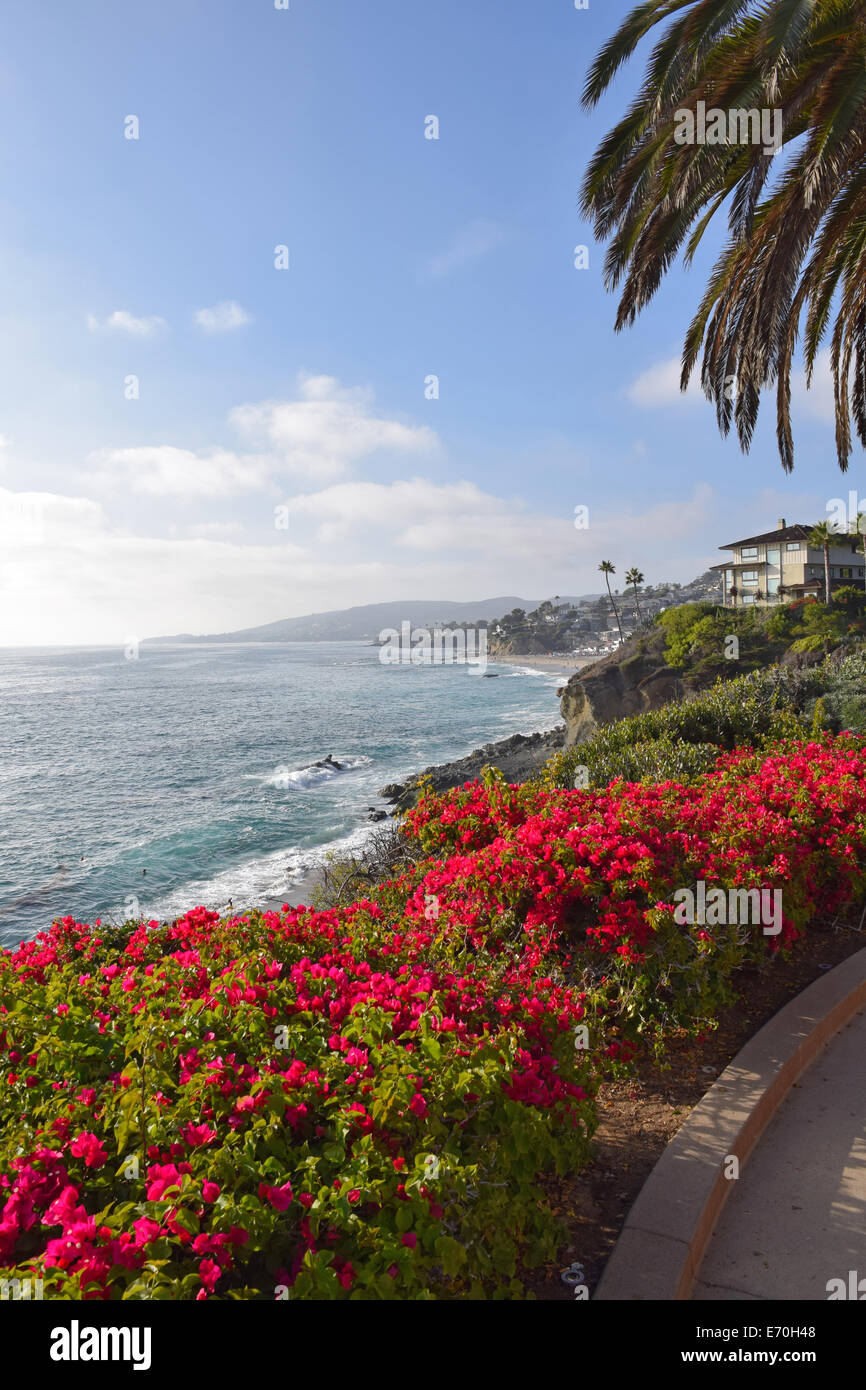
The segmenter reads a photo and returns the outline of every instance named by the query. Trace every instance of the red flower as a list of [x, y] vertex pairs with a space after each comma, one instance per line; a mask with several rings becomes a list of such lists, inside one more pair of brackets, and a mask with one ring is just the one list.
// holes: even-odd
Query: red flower
[[107, 1160], [108, 1156], [103, 1143], [92, 1133], [83, 1132], [74, 1139], [70, 1146], [70, 1151], [75, 1157], [84, 1158], [86, 1168], [100, 1168]]
[[291, 1183], [287, 1181], [279, 1187], [260, 1184], [259, 1189], [259, 1195], [261, 1199], [266, 1200], [278, 1211], [285, 1212], [291, 1204], [293, 1199]]
[[206, 1124], [194, 1125], [190, 1123], [181, 1131], [184, 1139], [190, 1147], [199, 1147], [212, 1143], [217, 1137], [216, 1131]]

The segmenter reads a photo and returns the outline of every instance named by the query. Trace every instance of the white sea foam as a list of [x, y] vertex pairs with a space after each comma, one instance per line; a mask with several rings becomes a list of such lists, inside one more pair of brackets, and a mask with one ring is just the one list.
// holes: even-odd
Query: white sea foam
[[191, 880], [152, 903], [141, 903], [141, 914], [145, 919], [172, 920], [195, 905], [225, 913], [230, 901], [237, 910], [259, 906], [270, 900], [289, 896], [308, 874], [324, 863], [328, 852], [346, 854], [358, 850], [373, 832], [373, 825], [356, 826], [348, 835], [320, 845], [302, 849], [295, 845], [239, 863], [210, 877]]
[[373, 759], [364, 755], [343, 757], [337, 756], [335, 761], [341, 764], [339, 768], [329, 765], [318, 766], [314, 765], [293, 768], [285, 764], [280, 764], [268, 772], [259, 774], [247, 774], [245, 780], [254, 780], [265, 786], [288, 791], [294, 791], [315, 787], [324, 783], [329, 783], [347, 773], [353, 772], [370, 765]]

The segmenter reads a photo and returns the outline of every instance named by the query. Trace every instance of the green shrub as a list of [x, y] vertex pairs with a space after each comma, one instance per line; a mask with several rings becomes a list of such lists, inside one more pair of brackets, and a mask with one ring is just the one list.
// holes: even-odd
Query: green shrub
[[[847, 729], [866, 734], [866, 652], [861, 648], [843, 656], [830, 656], [814, 672], [813, 679], [815, 699], [821, 697], [825, 727], [835, 732]], [[807, 702], [806, 713], [814, 717], [814, 703]]]
[[795, 712], [810, 684], [809, 675], [775, 667], [765, 672], [749, 673], [729, 681], [719, 679], [711, 689], [689, 699], [602, 726], [590, 740], [558, 754], [548, 762], [541, 779], [549, 787], [573, 787], [578, 768], [587, 767], [589, 786], [603, 786], [619, 778], [628, 781], [690, 781], [710, 768], [719, 752], [745, 745], [760, 748], [808, 733], [809, 723]]
[[714, 605], [704, 604], [686, 604], [668, 609], [659, 615], [658, 622], [666, 634], [665, 659], [669, 665], [679, 666], [685, 663], [695, 643], [697, 630], [703, 626], [705, 636], [708, 631], [706, 624], [712, 624], [716, 609]]

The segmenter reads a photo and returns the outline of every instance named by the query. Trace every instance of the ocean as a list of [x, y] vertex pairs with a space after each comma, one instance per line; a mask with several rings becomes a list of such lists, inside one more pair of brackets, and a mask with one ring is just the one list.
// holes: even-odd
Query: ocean
[[[291, 892], [331, 849], [357, 847], [370, 832], [368, 806], [383, 807], [378, 789], [431, 765], [460, 757], [489, 741], [551, 728], [560, 722], [555, 690], [563, 678], [552, 671], [487, 662], [492, 681], [463, 664], [415, 666], [381, 664], [377, 649], [357, 642], [236, 645], [141, 646], [137, 660], [114, 648], [0, 649], [0, 944], [9, 947], [68, 915], [85, 922], [173, 918], [192, 906], [249, 908]], [[329, 755], [342, 765], [341, 771], [311, 766]]]

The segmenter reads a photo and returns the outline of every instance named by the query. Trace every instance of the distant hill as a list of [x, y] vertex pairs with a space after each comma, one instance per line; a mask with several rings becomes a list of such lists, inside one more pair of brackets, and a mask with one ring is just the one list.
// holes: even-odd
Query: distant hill
[[[447, 600], [416, 600], [379, 603], [280, 620], [256, 627], [218, 634], [180, 634], [145, 639], [147, 643], [168, 644], [315, 641], [375, 641], [383, 629], [400, 627], [401, 622], [408, 621], [415, 627], [429, 627], [437, 623], [491, 621], [516, 608], [536, 609], [541, 601], [510, 596], [502, 596], [478, 601], [458, 602]], [[578, 596], [559, 596], [559, 602], [577, 602], [598, 598], [597, 594]]]

